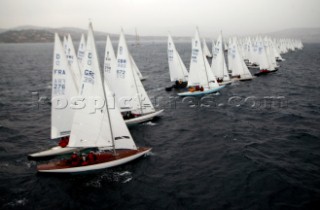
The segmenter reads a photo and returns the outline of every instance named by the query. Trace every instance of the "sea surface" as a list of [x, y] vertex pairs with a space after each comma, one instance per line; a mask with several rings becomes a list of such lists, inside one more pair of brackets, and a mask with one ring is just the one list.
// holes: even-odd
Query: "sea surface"
[[[164, 109], [162, 116], [154, 121], [129, 128], [137, 145], [153, 147], [152, 152], [147, 156], [125, 165], [88, 174], [70, 175], [44, 175], [36, 172], [36, 162], [27, 159], [27, 155], [33, 152], [44, 150], [57, 144], [56, 140], [50, 140], [50, 99], [53, 44], [0, 44], [0, 209], [157, 209], [187, 209], [194, 210], [219, 209], [320, 209], [320, 44], [306, 44], [303, 50], [291, 52], [283, 55], [286, 60], [280, 63], [281, 67], [277, 72], [256, 78], [251, 81], [233, 83], [215, 94], [202, 98], [179, 98], [176, 91], [167, 92], [163, 89], [170, 85], [166, 52], [166, 42], [141, 42], [139, 46], [128, 43], [131, 53], [143, 75], [149, 77], [143, 84], [157, 109]], [[176, 47], [188, 68], [190, 59], [191, 42], [177, 42]], [[101, 65], [105, 43], [97, 42]]]

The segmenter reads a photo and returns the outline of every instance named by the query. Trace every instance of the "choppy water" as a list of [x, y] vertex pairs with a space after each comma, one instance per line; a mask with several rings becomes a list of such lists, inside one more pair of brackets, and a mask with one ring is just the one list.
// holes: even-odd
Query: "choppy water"
[[[159, 108], [166, 109], [161, 119], [130, 128], [137, 145], [153, 147], [151, 155], [126, 165], [92, 174], [69, 176], [46, 176], [36, 173], [35, 162], [27, 160], [27, 154], [54, 146], [56, 142], [49, 140], [50, 126], [50, 106], [43, 97], [50, 97], [53, 44], [0, 44], [0, 209], [7, 209], [320, 209], [320, 75], [320, 44], [306, 44], [303, 51], [291, 52], [283, 56], [286, 60], [278, 72], [254, 79], [253, 81], [236, 83], [205, 99], [183, 100], [176, 98], [176, 92], [165, 92], [164, 87], [169, 85], [169, 78], [166, 54], [166, 43], [156, 42], [145, 42], [139, 47], [130, 46], [133, 56], [143, 75], [149, 77], [144, 83], [147, 91]], [[183, 60], [188, 66], [191, 50], [190, 43], [176, 43], [177, 48]], [[104, 50], [104, 43], [98, 43], [98, 49], [101, 57]], [[37, 104], [38, 96], [43, 98]]]

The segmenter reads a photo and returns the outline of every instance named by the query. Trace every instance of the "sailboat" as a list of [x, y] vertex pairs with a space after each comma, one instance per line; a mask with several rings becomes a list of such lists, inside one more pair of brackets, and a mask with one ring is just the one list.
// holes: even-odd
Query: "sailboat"
[[135, 65], [128, 49], [127, 45], [123, 31], [121, 31], [120, 36], [116, 58], [109, 35], [107, 39], [105, 55], [105, 64], [104, 79], [105, 83], [109, 84], [112, 91], [114, 92], [117, 104], [118, 105], [127, 125], [132, 125], [143, 122], [151, 120], [158, 115], [164, 111], [162, 110], [156, 111], [153, 106], [150, 99], [147, 94], [135, 70]]
[[228, 52], [229, 56], [227, 57], [231, 60], [228, 60], [229, 65], [229, 69], [233, 70], [231, 75], [233, 80], [238, 80], [242, 81], [249, 80], [253, 79], [253, 78], [241, 55], [236, 37], [235, 36], [233, 40], [230, 44]]
[[202, 49], [201, 44], [199, 32], [197, 27], [195, 34], [195, 36], [192, 40], [192, 52], [190, 64], [190, 68], [188, 80], [188, 86], [189, 88], [187, 92], [178, 93], [179, 96], [200, 96], [219, 91], [226, 86], [219, 86], [219, 85], [213, 73], [210, 68], [208, 61], [205, 56]]
[[208, 58], [212, 58], [213, 56], [210, 52], [208, 47], [204, 38], [203, 39], [203, 51], [204, 55]]
[[219, 84], [220, 85], [230, 84], [231, 82], [226, 64], [224, 53], [223, 44], [222, 34], [221, 32], [214, 47], [213, 48], [214, 55], [215, 58], [212, 60], [211, 69], [214, 73]]
[[171, 86], [166, 88], [167, 91], [169, 91], [173, 88], [178, 89], [187, 87], [188, 72], [178, 52], [175, 47], [173, 40], [170, 34], [168, 34], [168, 52], [167, 50], [168, 56], [168, 61], [170, 77], [171, 82], [175, 83]]
[[256, 73], [253, 75], [258, 76], [279, 70], [278, 69], [276, 63], [276, 59], [274, 53], [273, 55], [273, 50], [271, 54], [270, 48], [271, 46], [267, 39], [263, 40], [260, 39], [257, 43], [258, 45], [258, 52], [259, 66], [260, 70]]
[[[74, 115], [74, 110], [67, 107], [67, 105], [71, 98], [78, 95], [78, 92], [75, 78], [74, 78], [69, 65], [66, 55], [64, 53], [67, 47], [67, 42], [63, 47], [60, 40], [58, 34], [55, 34], [54, 53], [53, 61], [52, 82], [52, 95], [51, 118], [51, 139], [61, 139], [65, 140], [69, 137], [73, 119]], [[29, 158], [35, 158], [51, 156], [65, 154], [77, 150], [77, 148], [72, 148], [60, 146], [57, 146], [50, 149], [43, 151], [35, 153], [29, 155]]]
[[82, 79], [82, 83], [80, 92], [80, 96], [86, 100], [94, 98], [103, 100], [103, 105], [98, 108], [94, 111], [90, 111], [91, 108], [80, 109], [76, 111], [72, 125], [70, 140], [67, 148], [99, 148], [100, 152], [95, 154], [96, 159], [91, 162], [85, 161], [80, 161], [75, 164], [66, 159], [38, 165], [36, 169], [40, 172], [53, 173], [72, 173], [85, 172], [108, 168], [120, 165], [141, 157], [151, 150], [151, 148], [141, 147], [137, 147], [123, 119], [117, 106], [109, 108], [110, 103], [107, 99], [107, 95], [111, 94], [109, 87], [103, 81], [102, 75], [99, 68], [98, 55], [96, 50], [93, 32], [91, 23], [88, 32], [88, 37], [86, 51], [84, 59], [85, 61], [85, 70]]

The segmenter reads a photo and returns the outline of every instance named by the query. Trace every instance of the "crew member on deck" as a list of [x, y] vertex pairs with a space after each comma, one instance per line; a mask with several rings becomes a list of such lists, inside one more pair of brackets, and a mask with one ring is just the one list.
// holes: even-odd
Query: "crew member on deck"
[[81, 165], [83, 166], [88, 165], [88, 160], [87, 162], [86, 154], [84, 153], [82, 153], [82, 157], [81, 162], [82, 160]]
[[90, 164], [94, 163], [97, 159], [97, 158], [93, 151], [89, 151], [91, 152], [87, 155], [89, 164]]
[[67, 137], [62, 137], [59, 142], [59, 146], [63, 148], [67, 146], [69, 141], [69, 136], [65, 136]]
[[72, 156], [71, 157], [71, 165], [74, 166], [78, 166], [79, 164], [79, 160], [80, 162], [79, 157], [76, 152], [73, 152]]

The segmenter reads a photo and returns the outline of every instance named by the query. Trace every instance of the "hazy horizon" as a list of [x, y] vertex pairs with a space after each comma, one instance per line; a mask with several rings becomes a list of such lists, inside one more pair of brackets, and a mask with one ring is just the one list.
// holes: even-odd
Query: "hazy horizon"
[[90, 18], [93, 23], [95, 31], [99, 31], [118, 34], [122, 26], [127, 34], [134, 34], [136, 29], [141, 36], [166, 36], [169, 30], [173, 36], [189, 36], [193, 34], [196, 26], [198, 26], [202, 36], [214, 36], [221, 30], [226, 34], [235, 34], [239, 35], [267, 33], [293, 28], [316, 28], [320, 27], [320, 1], [316, 0], [259, 0], [152, 0], [109, 0], [104, 2], [97, 0], [85, 1], [87, 0], [71, 0], [67, 1], [63, 0], [50, 1], [32, 0], [25, 1], [11, 0], [2, 0], [0, 4], [0, 28], [12, 28], [26, 25], [55, 28], [66, 27], [72, 27], [86, 29]]

